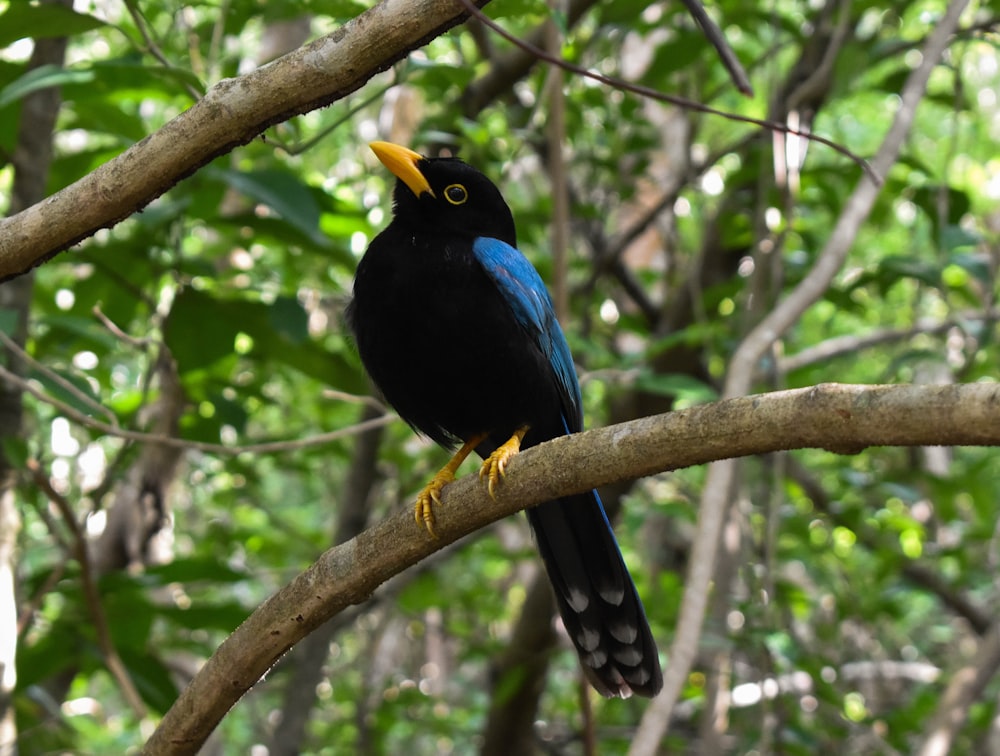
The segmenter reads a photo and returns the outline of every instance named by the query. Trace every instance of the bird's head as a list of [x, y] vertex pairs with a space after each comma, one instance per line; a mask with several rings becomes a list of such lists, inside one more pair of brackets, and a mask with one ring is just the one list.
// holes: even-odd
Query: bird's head
[[392, 143], [379, 141], [369, 144], [377, 157], [398, 179], [393, 198], [394, 212], [397, 219], [409, 224], [441, 233], [496, 238], [516, 247], [515, 227], [510, 210], [496, 186], [482, 173], [457, 158], [427, 158], [407, 148]]

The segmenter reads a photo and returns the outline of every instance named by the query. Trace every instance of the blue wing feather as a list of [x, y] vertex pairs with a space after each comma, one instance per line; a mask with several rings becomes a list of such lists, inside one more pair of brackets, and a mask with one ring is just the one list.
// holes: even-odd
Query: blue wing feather
[[540, 276], [525, 256], [513, 246], [494, 238], [480, 237], [473, 244], [474, 255], [507, 301], [517, 321], [532, 337], [551, 365], [562, 395], [565, 410], [572, 413], [572, 419], [579, 426], [582, 401], [571, 352], [554, 312], [554, 305], [546, 287]]
[[[634, 690], [651, 697], [663, 686], [656, 649], [640, 599], [627, 570], [597, 490], [532, 507], [527, 513], [556, 594], [564, 624], [576, 645], [588, 678], [603, 695], [628, 697]], [[581, 395], [570, 350], [556, 318], [551, 297], [536, 270], [516, 248], [498, 239], [480, 237], [472, 244], [475, 257], [498, 288], [520, 326], [531, 337], [550, 366], [563, 403], [561, 428], [567, 433], [581, 428]]]

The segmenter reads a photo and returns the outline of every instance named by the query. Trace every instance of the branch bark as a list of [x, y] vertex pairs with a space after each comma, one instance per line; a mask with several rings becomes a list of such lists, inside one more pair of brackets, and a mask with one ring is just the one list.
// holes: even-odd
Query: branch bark
[[339, 611], [367, 600], [383, 582], [451, 543], [495, 521], [527, 507], [590, 488], [714, 460], [794, 448], [819, 447], [851, 454], [873, 445], [1000, 445], [1000, 384], [974, 384], [935, 386], [857, 386], [825, 384], [815, 387], [726, 400], [678, 412], [646, 418], [557, 439], [527, 450], [513, 459], [496, 500], [491, 499], [474, 474], [446, 487], [436, 521], [437, 539], [428, 538], [415, 524], [408, 508], [371, 527], [347, 543], [330, 550], [291, 583], [262, 604], [219, 648], [168, 712], [142, 752], [149, 755], [195, 753], [229, 709], [289, 648]]
[[110, 227], [136, 212], [214, 158], [252, 140], [271, 125], [331, 103], [352, 92], [416, 48], [465, 19], [465, 9], [454, 0], [385, 0], [333, 32], [247, 75], [220, 81], [189, 109], [117, 157], [42, 202], [0, 221], [0, 281], [20, 275], [105, 227]]

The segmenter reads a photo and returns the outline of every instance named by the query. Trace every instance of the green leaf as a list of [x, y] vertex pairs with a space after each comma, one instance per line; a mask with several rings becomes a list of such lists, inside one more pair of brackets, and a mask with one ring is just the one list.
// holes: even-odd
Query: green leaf
[[216, 602], [209, 604], [193, 605], [184, 609], [173, 606], [164, 607], [158, 610], [159, 615], [182, 627], [199, 631], [209, 628], [230, 632], [246, 619], [249, 613], [247, 608], [236, 602]]
[[[48, 372], [33, 370], [29, 374], [31, 378], [43, 384], [48, 394], [74, 408], [85, 415], [91, 416], [95, 412], [93, 404], [100, 404], [100, 397], [94, 391], [90, 381], [84, 376], [73, 370], [68, 370], [52, 365], [47, 365]], [[52, 379], [49, 372], [54, 374], [76, 389], [75, 393]], [[82, 397], [88, 397], [92, 403], [85, 401]]]
[[10, 308], [0, 308], [0, 331], [9, 336], [13, 336], [19, 322], [19, 314], [17, 310]]
[[330, 241], [319, 231], [320, 209], [310, 188], [294, 173], [270, 169], [246, 172], [213, 168], [208, 171], [212, 176], [256, 201], [266, 205], [318, 246], [327, 247]]
[[278, 335], [296, 344], [301, 344], [309, 339], [308, 326], [308, 314], [296, 300], [288, 297], [279, 297], [271, 306], [268, 311], [268, 321]]
[[23, 469], [26, 467], [30, 452], [29, 445], [26, 439], [16, 436], [3, 435], [0, 439], [0, 449], [2, 449], [2, 456], [5, 463], [5, 467], [17, 469]]
[[[912, 201], [920, 208], [931, 223], [935, 240], [944, 241], [944, 235], [947, 227], [958, 227], [964, 215], [969, 212], [971, 201], [969, 197], [965, 192], [949, 187], [929, 185], [920, 186], [913, 194]], [[944, 213], [942, 218], [942, 209]]]
[[421, 574], [411, 582], [399, 596], [396, 601], [396, 605], [404, 612], [409, 614], [418, 615], [429, 608], [440, 605], [442, 593], [441, 579], [436, 572], [428, 571]]
[[240, 326], [222, 313], [225, 304], [198, 290], [187, 288], [176, 298], [165, 326], [165, 340], [182, 374], [204, 368], [220, 359], [234, 354], [234, 342]]
[[693, 30], [686, 30], [674, 29], [675, 36], [670, 45], [659, 46], [648, 69], [641, 79], [641, 83], [652, 87], [656, 87], [673, 74], [689, 66], [707, 52], [710, 48], [703, 35]]
[[64, 90], [65, 97], [77, 103], [96, 101], [103, 102], [129, 100], [136, 96], [158, 99], [179, 95], [190, 99], [189, 87], [201, 93], [205, 91], [205, 85], [198, 76], [185, 69], [145, 63], [137, 54], [120, 58], [95, 62], [90, 69], [94, 79], [81, 87], [75, 82], [70, 82]]
[[72, 108], [70, 122], [72, 128], [80, 128], [96, 133], [105, 133], [120, 137], [120, 143], [131, 143], [139, 141], [148, 134], [148, 123], [143, 120], [138, 113], [129, 111], [106, 99], [92, 99], [87, 102], [86, 107]]
[[177, 558], [168, 564], [152, 566], [146, 569], [143, 576], [146, 580], [157, 585], [166, 585], [173, 582], [186, 583], [192, 583], [200, 581], [209, 581], [214, 584], [236, 582], [247, 579], [248, 575], [242, 571], [233, 569], [223, 561], [201, 557]]
[[145, 703], [156, 712], [163, 713], [172, 706], [178, 695], [179, 691], [174, 683], [172, 674], [155, 653], [150, 649], [119, 648], [119, 654], [132, 680]]
[[73, 617], [73, 612], [67, 606], [67, 611], [48, 627], [32, 644], [18, 644], [18, 669], [17, 684], [20, 689], [54, 677], [61, 671], [79, 666], [82, 646], [86, 643], [86, 637], [92, 633], [92, 627], [90, 622], [82, 624]]
[[7, 86], [0, 90], [0, 109], [35, 91], [70, 84], [88, 84], [94, 81], [94, 74], [92, 70], [67, 69], [55, 65], [47, 64], [29, 71]]
[[28, 38], [37, 39], [44, 38], [67, 37], [104, 26], [105, 22], [93, 16], [78, 13], [64, 6], [49, 3], [41, 4], [32, 4], [25, 2], [12, 2], [0, 16], [0, 47], [5, 47], [21, 39]]
[[275, 362], [285, 364], [325, 384], [356, 393], [365, 391], [365, 383], [358, 370], [349, 363], [342, 354], [329, 351], [308, 336], [307, 316], [300, 303], [289, 297], [278, 297], [272, 304], [238, 299], [214, 298], [204, 292], [188, 288], [177, 297], [166, 325], [165, 337], [182, 374], [206, 368], [222, 358], [236, 356], [235, 341], [240, 333], [250, 336], [253, 348], [245, 357], [262, 363]]
[[690, 376], [682, 374], [659, 374], [648, 371], [642, 371], [636, 381], [636, 387], [647, 392], [676, 398], [677, 409], [682, 405], [688, 407], [712, 401], [718, 398], [718, 392], [712, 387]]
[[[982, 237], [977, 234], [968, 231], [960, 226], [948, 224], [942, 231], [941, 242], [945, 250], [953, 253], [958, 249], [974, 248], [982, 242]], [[959, 260], [974, 261], [977, 268], [984, 261], [975, 255], [963, 253], [955, 253], [950, 257], [955, 264], [966, 265]], [[979, 273], [975, 272], [970, 267], [969, 272], [979, 277]], [[989, 279], [981, 279], [986, 283]]]
[[860, 288], [874, 282], [878, 287], [880, 292], [884, 294], [894, 285], [900, 281], [909, 278], [915, 279], [935, 288], [941, 286], [941, 269], [937, 264], [912, 256], [893, 255], [882, 259], [874, 270], [867, 272], [857, 279], [852, 289]]

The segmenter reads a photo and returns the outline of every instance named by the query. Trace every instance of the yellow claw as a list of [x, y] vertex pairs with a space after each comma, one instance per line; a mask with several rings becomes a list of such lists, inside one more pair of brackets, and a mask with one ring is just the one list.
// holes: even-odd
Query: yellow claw
[[487, 479], [487, 488], [491, 497], [495, 499], [495, 490], [501, 479], [505, 474], [505, 468], [510, 459], [519, 453], [522, 440], [529, 430], [529, 426], [523, 426], [516, 430], [509, 440], [500, 446], [484, 461], [479, 474], [481, 479]]
[[455, 480], [457, 470], [473, 450], [485, 438], [485, 434], [480, 434], [464, 444], [422, 490], [416, 500], [414, 508], [415, 521], [418, 525], [422, 523], [432, 537], [437, 537], [433, 526], [434, 522], [433, 505], [441, 505], [441, 492], [444, 487]]
[[455, 474], [446, 466], [436, 474], [429, 483], [425, 486], [417, 497], [414, 508], [415, 521], [419, 524], [423, 524], [432, 537], [437, 537], [433, 526], [434, 520], [433, 505], [441, 503], [440, 493], [444, 486], [455, 480]]

